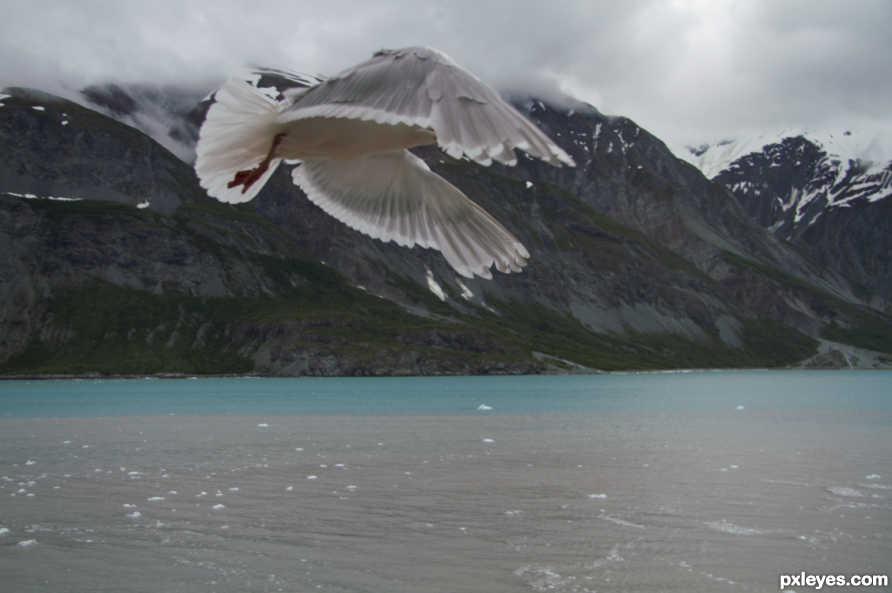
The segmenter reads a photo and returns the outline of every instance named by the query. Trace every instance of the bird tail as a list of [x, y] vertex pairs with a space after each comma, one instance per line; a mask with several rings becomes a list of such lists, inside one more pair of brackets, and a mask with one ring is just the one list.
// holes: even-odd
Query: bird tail
[[231, 78], [215, 94], [215, 102], [210, 108], [201, 129], [196, 150], [197, 156], [195, 167], [201, 186], [213, 197], [223, 202], [236, 203], [249, 201], [259, 192], [283, 159], [273, 159], [267, 171], [249, 189], [242, 186], [228, 187], [238, 172], [253, 169], [267, 156], [275, 136], [279, 131], [275, 121], [280, 111], [280, 104], [241, 79]]

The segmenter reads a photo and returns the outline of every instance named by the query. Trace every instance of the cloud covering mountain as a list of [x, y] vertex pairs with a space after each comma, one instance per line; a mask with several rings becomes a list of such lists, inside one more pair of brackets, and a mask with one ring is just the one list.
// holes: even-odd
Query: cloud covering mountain
[[402, 0], [317, 2], [274, 0], [260, 4], [234, 0], [182, 2], [172, 0], [144, 3], [103, 0], [41, 0], [8, 4], [0, 21], [0, 85], [38, 88], [74, 99], [79, 90], [92, 84], [121, 83], [191, 84], [208, 89], [248, 66], [261, 64], [328, 76], [365, 59], [376, 49], [421, 45], [437, 47], [502, 92], [520, 91], [553, 100], [562, 91], [607, 113], [629, 116], [669, 143], [699, 143], [796, 127], [825, 129], [831, 126], [892, 130], [892, 36], [892, 5], [882, 0], [865, 0], [857, 3], [755, 0], [751, 2], [655, 0], [635, 2], [569, 1], [544, 7], [540, 2], [475, 2], [468, 0], [412, 2]]

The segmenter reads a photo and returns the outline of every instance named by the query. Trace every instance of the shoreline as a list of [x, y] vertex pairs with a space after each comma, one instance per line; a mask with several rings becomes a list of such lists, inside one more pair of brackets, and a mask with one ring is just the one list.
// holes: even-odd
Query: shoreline
[[36, 381], [69, 380], [154, 380], [167, 379], [174, 380], [220, 378], [249, 379], [341, 379], [349, 378], [366, 379], [419, 378], [494, 377], [585, 375], [667, 374], [742, 371], [819, 371], [889, 371], [891, 368], [814, 367], [797, 366], [793, 367], [713, 368], [675, 369], [653, 370], [629, 370], [611, 371], [593, 370], [589, 372], [561, 373], [543, 373], [532, 375], [497, 374], [479, 375], [404, 375], [364, 376], [284, 376], [260, 374], [190, 374], [168, 373], [145, 374], [104, 375], [96, 373], [89, 373], [81, 375], [50, 375], [46, 374], [26, 375], [0, 375], [0, 381], [23, 381], [32, 380]]

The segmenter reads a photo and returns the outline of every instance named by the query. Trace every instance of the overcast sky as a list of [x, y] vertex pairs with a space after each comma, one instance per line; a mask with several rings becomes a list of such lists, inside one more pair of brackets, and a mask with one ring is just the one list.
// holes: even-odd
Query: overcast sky
[[892, 0], [683, 0], [598, 1], [375, 0], [197, 0], [32, 0], [4, 3], [0, 25], [0, 86], [28, 86], [58, 93], [61, 84], [71, 91], [98, 82], [196, 82], [215, 85], [250, 65], [280, 67], [310, 74], [330, 75], [368, 58], [376, 49], [425, 44], [439, 49], [499, 90], [530, 90], [548, 95], [560, 90], [611, 115], [626, 115], [670, 144], [706, 142], [743, 134], [780, 131], [790, 127], [849, 127], [865, 131], [884, 128], [892, 135]]

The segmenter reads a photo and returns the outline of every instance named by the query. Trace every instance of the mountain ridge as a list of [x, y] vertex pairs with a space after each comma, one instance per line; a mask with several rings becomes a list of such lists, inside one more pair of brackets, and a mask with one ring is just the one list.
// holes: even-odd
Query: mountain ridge
[[[221, 372], [203, 352], [213, 352], [242, 371], [281, 375], [564, 372], [576, 365], [607, 370], [787, 365], [816, 352], [816, 339], [837, 326], [836, 338], [870, 345], [871, 314], [841, 276], [828, 273], [755, 225], [729, 192], [675, 159], [664, 144], [626, 118], [608, 118], [592, 109], [556, 109], [536, 99], [517, 103], [582, 165], [563, 173], [521, 156], [517, 167], [483, 167], [430, 148], [415, 151], [430, 167], [494, 214], [534, 253], [529, 267], [520, 274], [498, 275], [493, 281], [457, 279], [437, 252], [386, 245], [344, 227], [306, 200], [283, 167], [256, 199], [236, 208], [213, 201], [201, 191], [190, 167], [136, 130], [111, 124], [100, 114], [29, 92], [6, 90], [14, 95], [0, 111], [0, 158], [16, 187], [4, 187], [0, 276], [4, 306], [0, 326], [0, 373], [32, 373], [52, 367], [57, 372], [102, 368], [104, 372], [136, 371], [143, 356], [152, 372]], [[90, 195], [106, 202], [27, 200], [8, 193], [63, 197]], [[120, 303], [129, 300], [155, 312], [138, 322]], [[120, 329], [99, 334], [84, 319], [98, 316]], [[208, 104], [199, 102], [187, 115], [199, 121]], [[141, 174], [154, 181], [119, 192]], [[313, 293], [340, 306], [326, 308], [313, 302]], [[121, 156], [133, 159], [126, 175], [118, 170]], [[89, 179], [73, 165], [88, 163]], [[159, 200], [166, 190], [179, 201]], [[88, 303], [107, 303], [101, 311]]]

